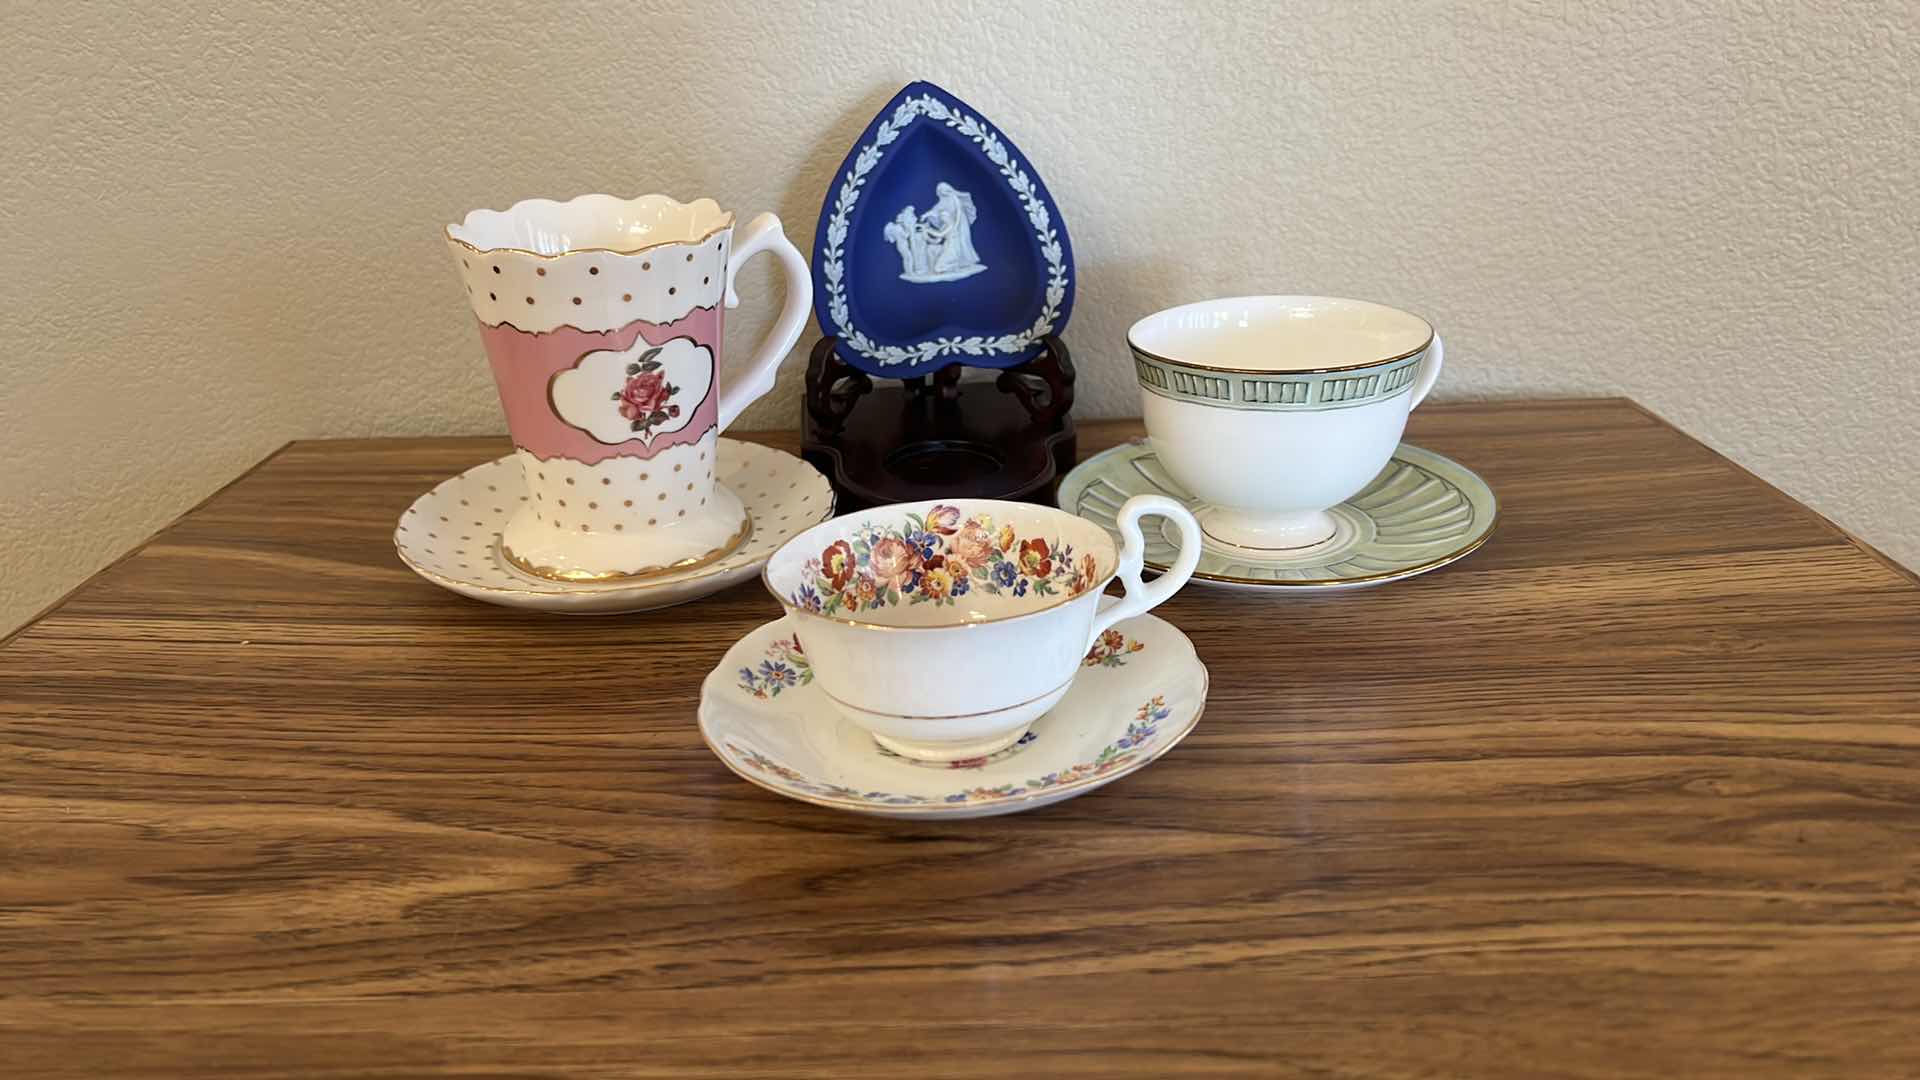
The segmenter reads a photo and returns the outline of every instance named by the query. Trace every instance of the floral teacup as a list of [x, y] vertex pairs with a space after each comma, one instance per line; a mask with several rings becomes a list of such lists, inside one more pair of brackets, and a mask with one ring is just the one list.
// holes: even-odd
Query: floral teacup
[[[1163, 496], [1137, 496], [1121, 507], [1116, 523], [1126, 542], [1120, 551], [1102, 527], [1059, 510], [1016, 502], [967, 500], [883, 506], [834, 519], [799, 534], [774, 553], [762, 578], [794, 618], [798, 639], [818, 686], [845, 717], [889, 750], [913, 759], [942, 762], [989, 755], [1014, 743], [1063, 696], [1105, 629], [1163, 603], [1188, 581], [1200, 555], [1200, 528], [1185, 507]], [[1138, 519], [1151, 514], [1170, 518], [1181, 534], [1176, 565], [1148, 586], [1141, 578], [1144, 545]], [[1101, 609], [1101, 593], [1116, 575], [1125, 583], [1125, 596]]]

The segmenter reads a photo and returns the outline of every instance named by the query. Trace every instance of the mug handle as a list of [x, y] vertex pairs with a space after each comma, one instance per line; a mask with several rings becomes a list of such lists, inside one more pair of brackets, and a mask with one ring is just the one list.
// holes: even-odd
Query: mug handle
[[740, 301], [735, 289], [736, 274], [746, 261], [764, 251], [770, 251], [778, 257], [785, 279], [785, 299], [779, 318], [737, 376], [720, 390], [718, 404], [718, 428], [724, 432], [747, 406], [774, 388], [777, 368], [799, 339], [812, 303], [812, 281], [806, 261], [784, 234], [780, 220], [773, 213], [761, 213], [748, 223], [737, 238], [725, 268], [724, 303], [727, 308], [736, 308]]
[[1434, 386], [1443, 366], [1444, 346], [1440, 334], [1435, 330], [1428, 353], [1421, 363], [1422, 370], [1414, 388], [1409, 410], [1418, 407]]
[[[1102, 633], [1121, 620], [1143, 614], [1164, 602], [1186, 584], [1197, 566], [1202, 546], [1201, 530], [1193, 514], [1177, 501], [1160, 495], [1137, 495], [1126, 501], [1116, 517], [1116, 524], [1124, 539], [1116, 574], [1123, 582], [1125, 595], [1098, 615], [1086, 646], [1090, 650]], [[1180, 531], [1180, 544], [1175, 564], [1148, 586], [1142, 579], [1144, 564], [1144, 538], [1138, 520], [1151, 514], [1172, 519]]]

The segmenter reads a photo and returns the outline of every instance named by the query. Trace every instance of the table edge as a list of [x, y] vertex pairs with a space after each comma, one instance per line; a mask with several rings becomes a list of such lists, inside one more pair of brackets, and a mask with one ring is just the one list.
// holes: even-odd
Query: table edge
[[1808, 516], [1864, 555], [1874, 560], [1915, 586], [1920, 586], [1920, 571], [1908, 567], [1889, 556], [1813, 507], [1799, 500], [1718, 449], [1668, 419], [1650, 407], [1634, 399], [1622, 397], [1618, 399], [1660, 424], [1699, 446], [1753, 484], [1772, 494], [1780, 501]]
[[0, 636], [0, 649], [5, 647], [59, 609], [83, 589], [111, 570], [136, 556], [184, 520], [300, 442], [325, 441], [289, 439], [179, 513], [173, 516], [141, 540], [81, 579], [12, 630]]

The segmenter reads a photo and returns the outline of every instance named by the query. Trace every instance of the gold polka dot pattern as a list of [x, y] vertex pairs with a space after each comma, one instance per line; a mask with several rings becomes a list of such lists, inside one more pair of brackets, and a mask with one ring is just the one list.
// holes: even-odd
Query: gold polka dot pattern
[[[752, 519], [752, 532], [738, 548], [720, 561], [685, 572], [639, 582], [570, 584], [533, 577], [515, 570], [499, 554], [499, 534], [510, 508], [527, 501], [523, 470], [513, 455], [483, 464], [444, 482], [420, 498], [399, 521], [394, 537], [401, 560], [429, 580], [468, 597], [506, 605], [561, 612], [596, 613], [645, 610], [693, 599], [754, 576], [782, 542], [832, 515], [834, 496], [824, 477], [794, 456], [754, 444], [723, 438], [718, 441], [715, 478], [740, 498]], [[470, 503], [464, 513], [477, 516], [458, 543], [426, 536], [429, 524], [437, 530], [439, 518], [459, 509], [462, 498]], [[639, 514], [626, 513], [608, 526], [622, 533], [661, 524], [653, 500], [646, 500]], [[582, 522], [573, 519], [559, 526], [576, 531]]]

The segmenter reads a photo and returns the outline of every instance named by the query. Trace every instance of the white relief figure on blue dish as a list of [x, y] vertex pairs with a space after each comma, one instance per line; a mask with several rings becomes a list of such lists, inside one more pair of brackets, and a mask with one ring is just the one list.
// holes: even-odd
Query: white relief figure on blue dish
[[930, 238], [939, 242], [940, 246], [930, 271], [944, 281], [956, 279], [986, 270], [971, 240], [971, 227], [977, 218], [977, 212], [970, 195], [945, 182], [936, 185], [937, 203], [923, 218], [928, 224]]
[[929, 271], [929, 255], [926, 231], [917, 214], [915, 207], [909, 204], [886, 226], [883, 235], [894, 244], [902, 262], [902, 278], [909, 281], [924, 280]]
[[885, 228], [884, 234], [900, 254], [903, 267], [901, 279], [916, 283], [934, 283], [960, 280], [986, 270], [972, 241], [971, 229], [978, 215], [970, 195], [943, 181], [936, 185], [937, 201], [933, 208], [916, 217], [910, 204]]

